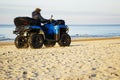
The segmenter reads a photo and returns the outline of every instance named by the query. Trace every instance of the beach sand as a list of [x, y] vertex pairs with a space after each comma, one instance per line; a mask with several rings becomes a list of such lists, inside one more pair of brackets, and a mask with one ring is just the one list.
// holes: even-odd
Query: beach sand
[[44, 47], [40, 49], [30, 49], [32, 48], [24, 49], [17, 49], [13, 43], [11, 42], [5, 43], [7, 42], [1, 42], [0, 45], [0, 80], [120, 80], [120, 38], [113, 38], [109, 39], [89, 39], [73, 40], [70, 46], [68, 47], [59, 47], [57, 43], [55, 47], [48, 48]]

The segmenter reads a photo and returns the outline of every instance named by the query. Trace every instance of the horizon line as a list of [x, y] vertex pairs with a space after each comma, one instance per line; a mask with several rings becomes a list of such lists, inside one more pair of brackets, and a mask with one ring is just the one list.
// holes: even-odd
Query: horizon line
[[[67, 24], [65, 25], [72, 26], [120, 26], [120, 24], [113, 24], [115, 23], [111, 24], [112, 23], [108, 24], [103, 24], [105, 23], [101, 24]], [[15, 24], [0, 24], [0, 26], [13, 26]]]

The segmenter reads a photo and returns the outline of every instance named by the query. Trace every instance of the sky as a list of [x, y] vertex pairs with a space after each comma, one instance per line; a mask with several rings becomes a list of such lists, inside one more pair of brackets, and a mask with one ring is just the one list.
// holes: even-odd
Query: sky
[[42, 10], [42, 12], [41, 13], [44, 18], [49, 19], [50, 19], [50, 16], [53, 15], [53, 18], [56, 19], [61, 19], [65, 20], [67, 24], [120, 24], [120, 0], [0, 0], [0, 24], [14, 24], [13, 21], [15, 17], [22, 16], [22, 17], [26, 16], [31, 17], [31, 13], [36, 9], [34, 8], [41, 8]]

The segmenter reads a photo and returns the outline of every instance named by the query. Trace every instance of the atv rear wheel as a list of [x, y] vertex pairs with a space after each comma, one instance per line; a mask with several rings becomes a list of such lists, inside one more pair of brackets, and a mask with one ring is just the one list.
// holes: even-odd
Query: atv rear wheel
[[60, 40], [58, 42], [59, 45], [64, 47], [65, 46], [70, 46], [71, 40], [70, 36], [66, 33], [64, 33], [63, 35], [62, 33]]
[[28, 48], [29, 47], [27, 39], [25, 36], [18, 36], [16, 37], [14, 42], [16, 47], [19, 48]]
[[38, 34], [31, 34], [30, 38], [29, 42], [30, 40], [30, 47], [36, 49], [41, 48], [43, 45], [44, 40], [42, 35]]
[[55, 41], [45, 41], [44, 43], [45, 47], [54, 47], [56, 43]]

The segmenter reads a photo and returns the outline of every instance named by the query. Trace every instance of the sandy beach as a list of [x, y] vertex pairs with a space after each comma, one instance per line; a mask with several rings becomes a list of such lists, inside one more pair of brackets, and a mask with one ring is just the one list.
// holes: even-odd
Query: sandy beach
[[87, 39], [73, 40], [70, 46], [68, 47], [59, 47], [57, 43], [55, 47], [48, 48], [44, 47], [40, 49], [30, 49], [32, 48], [24, 49], [17, 49], [13, 43], [11, 42], [0, 42], [0, 80], [120, 80], [120, 38], [109, 38], [107, 39]]

